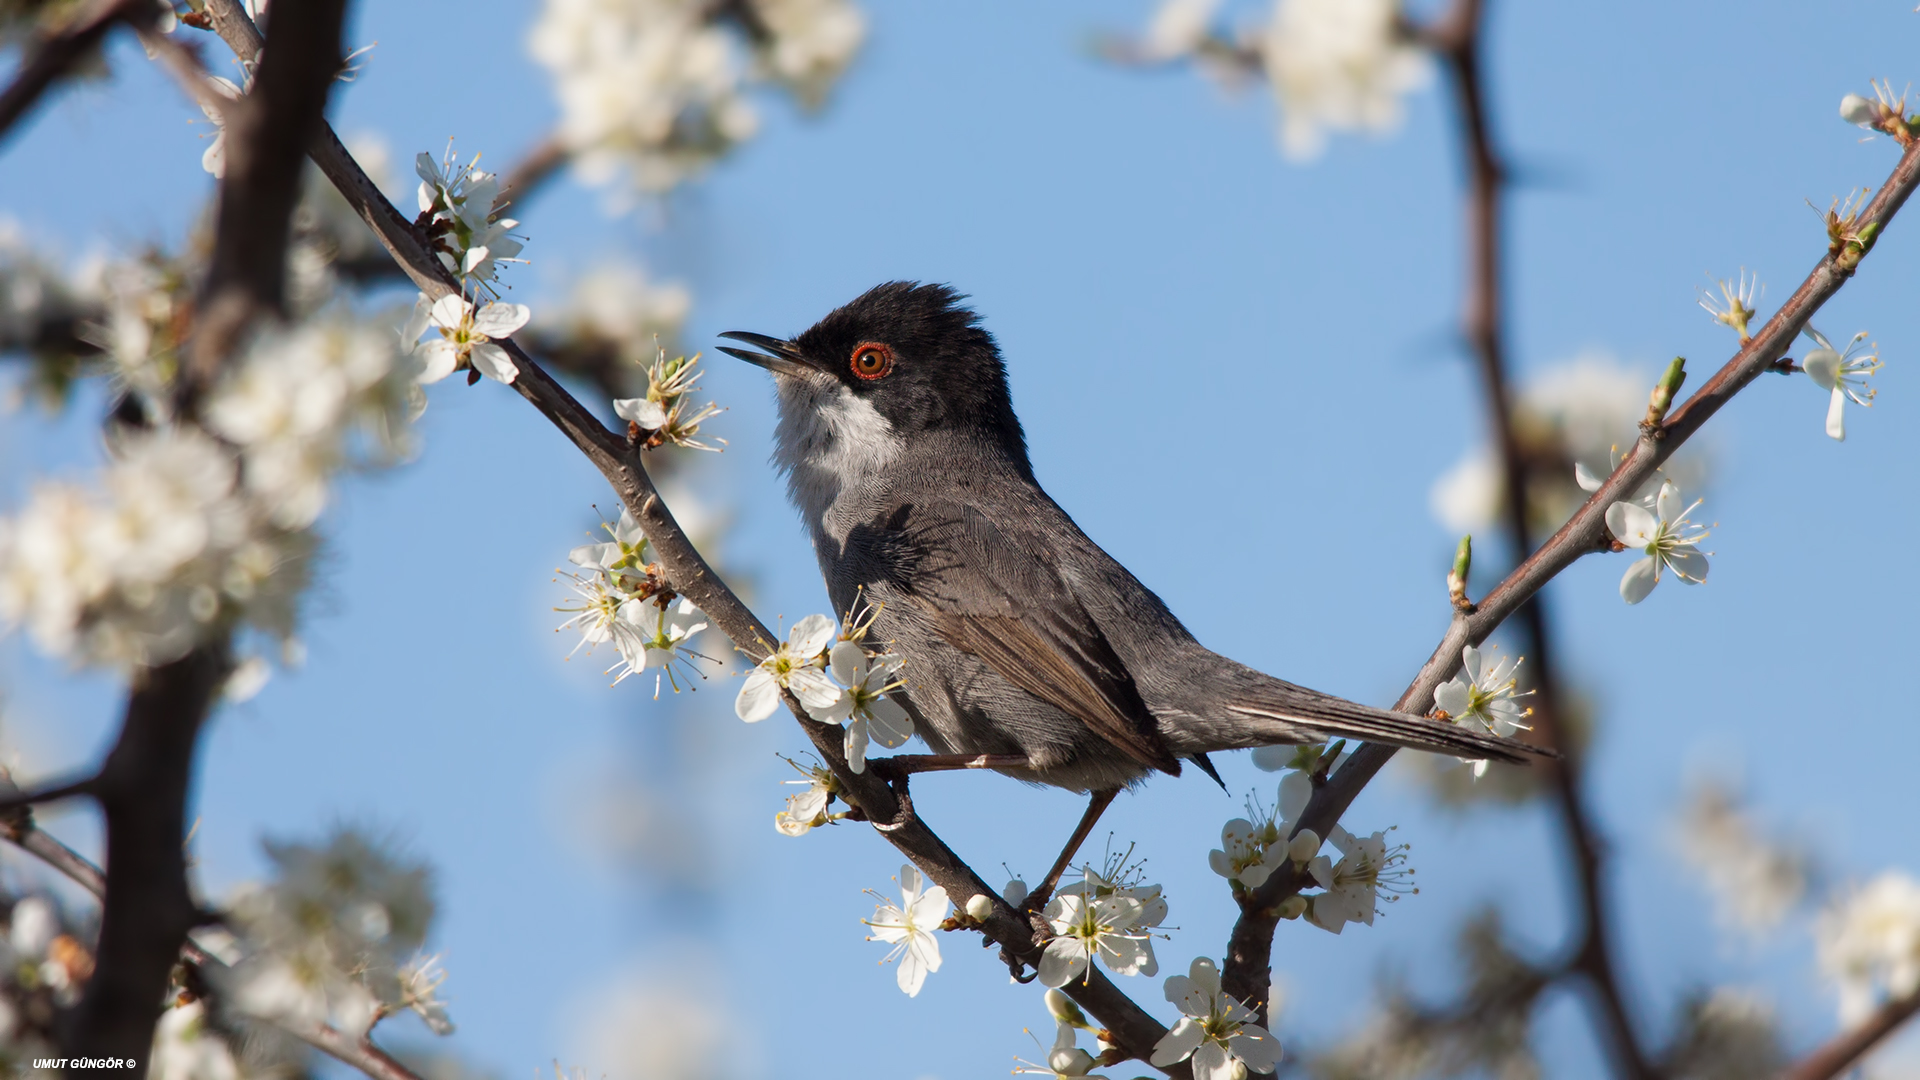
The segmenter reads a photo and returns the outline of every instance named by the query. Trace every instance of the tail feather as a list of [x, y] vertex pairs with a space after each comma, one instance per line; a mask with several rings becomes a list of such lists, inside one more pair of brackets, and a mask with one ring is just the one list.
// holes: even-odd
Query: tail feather
[[1273, 742], [1298, 741], [1302, 733], [1311, 739], [1346, 738], [1453, 755], [1469, 759], [1488, 759], [1521, 764], [1532, 758], [1559, 758], [1558, 753], [1515, 740], [1502, 738], [1464, 726], [1413, 715], [1378, 709], [1273, 680], [1286, 690], [1263, 687], [1258, 699], [1228, 702], [1226, 709], [1240, 717], [1278, 722], [1291, 730], [1274, 732]]

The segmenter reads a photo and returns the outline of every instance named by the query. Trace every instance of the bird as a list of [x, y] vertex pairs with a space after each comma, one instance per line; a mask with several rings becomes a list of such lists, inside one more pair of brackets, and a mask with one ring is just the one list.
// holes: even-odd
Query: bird
[[1517, 761], [1547, 752], [1453, 723], [1365, 706], [1268, 675], [1203, 647], [1157, 595], [1086, 535], [1038, 483], [1012, 402], [1002, 352], [964, 296], [946, 285], [894, 280], [874, 287], [791, 339], [737, 330], [719, 335], [756, 347], [720, 349], [773, 373], [778, 411], [771, 455], [810, 536], [835, 611], [870, 613], [870, 634], [902, 658], [904, 686], [892, 692], [933, 754], [896, 756], [895, 773], [970, 766], [1091, 795], [1088, 812], [1037, 896], [1051, 888], [1112, 797], [1156, 774], [1180, 775], [1185, 760], [1219, 781], [1207, 753], [1347, 738], [1478, 759]]

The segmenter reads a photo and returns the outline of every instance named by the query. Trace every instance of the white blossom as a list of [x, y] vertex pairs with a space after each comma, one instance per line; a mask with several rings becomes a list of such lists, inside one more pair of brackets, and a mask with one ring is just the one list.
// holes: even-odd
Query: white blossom
[[888, 694], [905, 686], [897, 677], [905, 658], [891, 652], [872, 656], [862, 645], [851, 641], [839, 641], [831, 648], [829, 669], [842, 688], [841, 696], [833, 705], [813, 714], [816, 720], [844, 724], [844, 749], [850, 768], [856, 773], [864, 772], [867, 749], [870, 740], [890, 749], [904, 745], [914, 734], [914, 726], [906, 710]]
[[1425, 85], [1430, 73], [1430, 62], [1420, 49], [1400, 35], [1396, 25], [1399, 8], [1395, 0], [1278, 0], [1262, 44], [1263, 61], [1281, 111], [1281, 145], [1290, 158], [1315, 158], [1325, 146], [1326, 131], [1357, 130], [1391, 131], [1401, 123], [1402, 96]]
[[865, 19], [848, 0], [746, 0], [738, 14], [693, 0], [548, 0], [531, 36], [532, 52], [553, 74], [561, 107], [560, 136], [591, 183], [602, 183], [623, 172], [640, 192], [662, 193], [702, 170], [758, 130], [757, 116], [747, 98], [752, 82], [765, 77], [787, 86], [807, 107], [818, 104], [854, 57], [865, 35]]
[[1144, 905], [1132, 897], [1113, 895], [1095, 899], [1079, 894], [1062, 892], [1048, 903], [1045, 914], [1055, 936], [1048, 942], [1037, 969], [1040, 983], [1057, 988], [1086, 975], [1095, 956], [1118, 975], [1153, 974], [1157, 971], [1150, 935], [1139, 926]]
[[[462, 295], [450, 293], [433, 302], [422, 293], [401, 333], [402, 343], [412, 348], [423, 364], [417, 380], [424, 384], [436, 383], [458, 370], [469, 367], [504, 384], [512, 384], [519, 371], [508, 353], [493, 339], [509, 337], [527, 323], [531, 312], [525, 305], [490, 302], [478, 309]], [[437, 336], [417, 345], [412, 344], [431, 328]]]
[[1259, 821], [1237, 818], [1228, 821], [1222, 829], [1222, 847], [1209, 853], [1209, 865], [1215, 872], [1248, 889], [1257, 889], [1289, 859], [1288, 837], [1312, 794], [1311, 778], [1306, 772], [1294, 771], [1284, 776], [1279, 786], [1278, 799], [1272, 814], [1255, 814]]
[[701, 656], [687, 647], [688, 640], [708, 625], [692, 602], [683, 598], [667, 607], [655, 602], [647, 605], [651, 613], [644, 610], [640, 613], [641, 638], [637, 655], [631, 657], [623, 653], [619, 662], [608, 673], [618, 672], [615, 684], [636, 673], [651, 670], [656, 673], [655, 699], [659, 696], [661, 681], [667, 681], [677, 693], [680, 689], [673, 665], [677, 662], [688, 672], [698, 674], [690, 658]]
[[1870, 1014], [1879, 995], [1898, 1000], [1920, 991], [1920, 884], [1903, 872], [1889, 870], [1837, 901], [1818, 918], [1815, 933], [1821, 967], [1837, 984], [1840, 992], [1840, 1016], [1843, 1023], [1856, 1024]]
[[641, 571], [647, 564], [647, 541], [644, 531], [628, 509], [623, 508], [617, 523], [601, 525], [612, 540], [575, 547], [569, 552], [568, 559], [574, 564], [588, 570], [619, 574]]
[[1819, 346], [1806, 353], [1800, 364], [1812, 380], [1830, 394], [1825, 432], [1835, 440], [1845, 440], [1844, 409], [1849, 400], [1863, 407], [1870, 407], [1877, 392], [1866, 385], [1866, 379], [1878, 372], [1883, 365], [1872, 345], [1864, 355], [1856, 355], [1867, 334], [1862, 332], [1855, 335], [1844, 351], [1838, 350], [1822, 335], [1810, 326], [1803, 331]]
[[645, 397], [614, 400], [615, 414], [652, 434], [653, 439], [692, 449], [713, 450], [719, 449], [697, 439], [701, 423], [722, 411], [712, 403], [695, 409], [690, 396], [698, 389], [698, 356], [668, 360], [662, 348], [648, 370], [649, 387]]
[[630, 672], [646, 668], [645, 654], [650, 634], [648, 603], [619, 588], [615, 578], [605, 573], [565, 573], [574, 599], [555, 607], [556, 611], [570, 615], [557, 631], [574, 630], [582, 635], [569, 656], [585, 647], [589, 653], [596, 645], [612, 642], [619, 657], [616, 667], [624, 665]]
[[829, 806], [838, 788], [837, 782], [829, 771], [817, 765], [806, 769], [789, 759], [789, 763], [802, 772], [805, 779], [784, 783], [805, 785], [804, 790], [788, 797], [786, 809], [775, 814], [776, 831], [788, 836], [800, 836], [829, 820]]
[[1183, 1012], [1181, 1020], [1154, 1046], [1149, 1063], [1165, 1067], [1191, 1058], [1194, 1080], [1235, 1080], [1239, 1072], [1273, 1073], [1282, 1055], [1278, 1041], [1257, 1022], [1258, 1014], [1222, 990], [1218, 969], [1212, 960], [1202, 957], [1194, 960], [1187, 975], [1170, 976], [1165, 982], [1165, 997]]
[[826, 616], [815, 614], [797, 621], [790, 629], [787, 639], [749, 672], [736, 699], [736, 716], [750, 724], [765, 719], [777, 709], [782, 688], [790, 690], [812, 716], [820, 718], [840, 704], [843, 694], [821, 669], [826, 663], [825, 650], [835, 636], [834, 622]]
[[1141, 51], [1147, 59], [1168, 60], [1191, 54], [1205, 41], [1212, 21], [1220, 5], [1220, 0], [1162, 0], [1154, 12], [1140, 43]]
[[1638, 604], [1654, 589], [1666, 569], [1688, 584], [1704, 583], [1708, 572], [1708, 559], [1696, 546], [1710, 535], [1709, 529], [1693, 524], [1687, 516], [1700, 505], [1701, 499], [1683, 508], [1679, 490], [1670, 480], [1662, 483], [1652, 510], [1636, 503], [1616, 502], [1607, 508], [1606, 523], [1613, 536], [1629, 549], [1642, 550], [1644, 555], [1627, 570], [1620, 584], [1621, 595], [1628, 604]]
[[898, 960], [897, 981], [899, 988], [910, 996], [917, 996], [928, 974], [938, 970], [941, 964], [939, 945], [933, 933], [948, 916], [951, 906], [944, 888], [936, 885], [928, 886], [919, 871], [910, 864], [904, 864], [898, 879], [903, 896], [898, 906], [883, 898], [871, 920], [863, 920], [874, 932], [867, 940], [879, 940], [895, 946], [881, 963]]
[[1315, 857], [1308, 865], [1311, 874], [1324, 891], [1309, 898], [1307, 916], [1315, 924], [1338, 935], [1347, 921], [1372, 925], [1383, 890], [1389, 903], [1405, 893], [1419, 891], [1411, 884], [1414, 871], [1406, 866], [1406, 845], [1387, 846], [1384, 832], [1377, 831], [1368, 837], [1357, 837], [1336, 824], [1327, 839], [1343, 856], [1337, 866], [1325, 855]]
[[[1523, 659], [1518, 657], [1487, 663], [1477, 647], [1469, 645], [1463, 648], [1463, 670], [1434, 691], [1435, 706], [1456, 723], [1471, 722], [1500, 737], [1508, 737], [1518, 730], [1531, 728], [1524, 721], [1531, 711], [1522, 709], [1515, 701], [1533, 691], [1519, 692], [1515, 673]], [[1489, 763], [1484, 759], [1470, 759], [1476, 780], [1483, 775]]]
[[642, 192], [663, 192], [696, 173], [757, 130], [757, 116], [745, 97], [746, 61], [734, 34], [707, 19], [707, 6], [694, 0], [548, 0], [530, 35], [532, 54], [553, 73], [561, 112], [559, 135], [590, 183], [603, 183], [624, 171]]
[[501, 190], [497, 175], [476, 169], [478, 155], [464, 165], [457, 164], [450, 147], [445, 162], [437, 162], [425, 151], [416, 156], [416, 172], [420, 179], [417, 195], [420, 211], [429, 217], [429, 229], [437, 256], [449, 272], [484, 283], [497, 277], [495, 262], [514, 259], [524, 246], [508, 232], [519, 224], [512, 218], [495, 218], [494, 211]]

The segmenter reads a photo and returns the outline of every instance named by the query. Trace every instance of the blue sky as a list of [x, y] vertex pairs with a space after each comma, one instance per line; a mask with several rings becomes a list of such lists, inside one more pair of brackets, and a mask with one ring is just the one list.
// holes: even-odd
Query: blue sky
[[[1461, 262], [1456, 158], [1443, 94], [1415, 94], [1399, 134], [1336, 140], [1320, 162], [1282, 161], [1263, 88], [1229, 96], [1193, 73], [1119, 71], [1090, 57], [1092, 32], [1141, 24], [1145, 4], [873, 5], [868, 47], [819, 117], [768, 101], [763, 134], [664, 210], [610, 219], [600, 192], [561, 182], [520, 210], [532, 265], [507, 271], [520, 301], [554, 304], [571, 275], [608, 255], [634, 255], [693, 289], [690, 348], [729, 328], [789, 334], [881, 279], [941, 279], [969, 292], [1003, 346], [1039, 477], [1086, 531], [1141, 577], [1212, 647], [1270, 672], [1365, 701], [1390, 701], [1426, 657], [1448, 618], [1441, 581], [1454, 538], [1430, 518], [1428, 486], [1482, 436], [1474, 380], [1453, 340]], [[634, 681], [610, 692], [592, 660], [564, 663], [552, 570], [611, 499], [589, 466], [515, 396], [491, 385], [436, 388], [418, 464], [350, 484], [328, 524], [331, 561], [306, 633], [310, 662], [216, 721], [203, 753], [195, 855], [212, 896], [261, 871], [260, 835], [309, 836], [343, 820], [387, 830], [437, 865], [457, 1054], [508, 1077], [556, 1059], [601, 1073], [579, 1029], [621, 987], [652, 980], [722, 1016], [741, 1075], [951, 1079], [1003, 1071], [1047, 1020], [1036, 993], [959, 938], [919, 999], [904, 999], [858, 923], [900, 860], [857, 825], [787, 841], [767, 826], [803, 737], [786, 723], [738, 724], [729, 679], [658, 704]], [[1634, 1007], [1659, 1035], [1679, 994], [1709, 983], [1762, 987], [1802, 1046], [1831, 1030], [1832, 1009], [1798, 925], [1757, 946], [1715, 934], [1705, 895], [1671, 854], [1672, 815], [1689, 774], [1737, 771], [1767, 822], [1814, 839], [1837, 880], [1920, 863], [1910, 821], [1916, 709], [1897, 679], [1915, 645], [1916, 568], [1900, 553], [1916, 529], [1912, 294], [1920, 279], [1920, 225], [1899, 221], [1818, 324], [1836, 338], [1869, 329], [1887, 359], [1877, 408], [1851, 416], [1845, 445], [1821, 434], [1824, 398], [1806, 379], [1763, 378], [1712, 424], [1713, 582], [1625, 607], [1614, 590], [1624, 559], [1588, 558], [1550, 593], [1571, 677], [1603, 708], [1590, 793], [1616, 853], [1610, 882]], [[1495, 5], [1489, 59], [1499, 132], [1524, 184], [1513, 205], [1509, 276], [1513, 354], [1519, 379], [1592, 349], [1652, 373], [1677, 353], [1704, 379], [1734, 343], [1693, 305], [1696, 288], [1748, 266], [1784, 298], [1825, 246], [1815, 205], [1884, 177], [1896, 149], [1838, 121], [1837, 100], [1877, 76], [1904, 84], [1920, 22], [1907, 3]], [[1549, 822], [1535, 809], [1438, 813], [1402, 770], [1367, 791], [1347, 822], [1412, 841], [1423, 892], [1342, 937], [1284, 924], [1275, 965], [1292, 991], [1281, 1033], [1325, 1041], [1356, 1022], [1381, 975], [1446, 986], [1451, 928], [1477, 906], [1498, 904], [1521, 940], [1545, 951], [1564, 934], [1567, 907]], [[125, 46], [113, 81], [69, 93], [0, 154], [0, 211], [68, 257], [182, 237], [207, 196], [198, 111]], [[555, 121], [547, 80], [523, 47], [530, 5], [359, 4], [352, 40], [380, 44], [334, 109], [342, 133], [378, 133], [402, 160], [447, 140], [503, 166]], [[773, 408], [763, 373], [718, 357], [707, 379], [730, 450], [698, 475], [708, 502], [732, 515], [722, 552], [767, 620], [825, 609], [811, 553], [766, 461]], [[1180, 929], [1156, 947], [1168, 972], [1222, 947], [1232, 905], [1204, 858], [1246, 790], [1273, 783], [1238, 756], [1221, 763], [1234, 798], [1191, 775], [1122, 797], [1104, 825], [1148, 858]], [[1078, 812], [1077, 798], [971, 774], [916, 783], [919, 810], [985, 874], [1041, 871]], [[116, 687], [48, 665], [15, 639], [4, 649], [5, 741], [49, 773], [97, 756], [115, 721]], [[57, 423], [23, 413], [0, 420], [0, 478], [15, 501], [31, 475], [90, 461], [96, 398]], [[1564, 998], [1545, 1011], [1542, 1045], [1554, 1076], [1600, 1076], [1580, 1013]]]

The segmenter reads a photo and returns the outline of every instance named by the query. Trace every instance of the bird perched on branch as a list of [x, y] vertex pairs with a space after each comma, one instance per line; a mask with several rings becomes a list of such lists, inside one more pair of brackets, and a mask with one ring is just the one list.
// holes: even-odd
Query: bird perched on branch
[[765, 350], [722, 349], [774, 373], [780, 407], [774, 455], [809, 531], [835, 609], [850, 612], [862, 598], [876, 614], [872, 634], [904, 658], [907, 687], [896, 694], [934, 754], [903, 757], [893, 771], [984, 766], [1017, 778], [1094, 794], [1093, 803], [1061, 865], [1115, 793], [1157, 772], [1179, 775], [1185, 759], [1218, 778], [1204, 756], [1209, 752], [1346, 737], [1479, 759], [1520, 760], [1535, 748], [1449, 723], [1365, 706], [1268, 676], [1202, 647], [1157, 596], [1084, 534], [1036, 482], [998, 348], [961, 296], [946, 286], [895, 282], [877, 286], [791, 340], [743, 331], [722, 334]]

